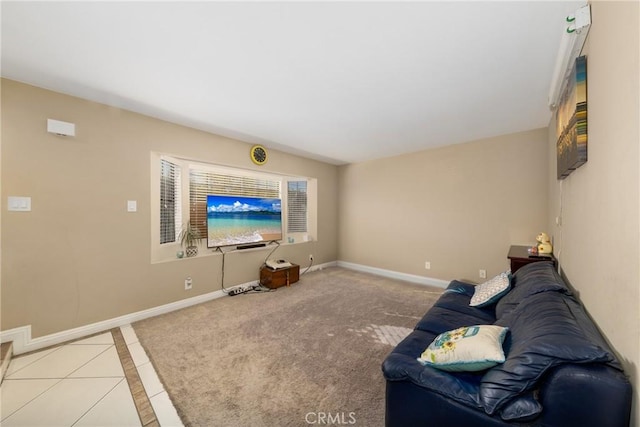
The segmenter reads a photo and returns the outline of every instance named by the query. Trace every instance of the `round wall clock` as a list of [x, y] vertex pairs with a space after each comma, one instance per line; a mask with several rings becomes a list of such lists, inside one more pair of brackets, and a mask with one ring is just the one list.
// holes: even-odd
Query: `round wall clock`
[[254, 145], [251, 149], [250, 155], [253, 162], [258, 165], [263, 165], [267, 160], [267, 152], [266, 148], [261, 145]]

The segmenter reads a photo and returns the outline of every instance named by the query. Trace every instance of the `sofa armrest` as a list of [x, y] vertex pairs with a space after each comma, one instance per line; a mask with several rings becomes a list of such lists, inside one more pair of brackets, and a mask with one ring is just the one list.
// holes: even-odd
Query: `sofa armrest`
[[480, 408], [473, 408], [453, 400], [448, 397], [423, 388], [409, 381], [386, 381], [386, 400], [385, 427], [411, 427], [415, 426], [426, 427], [460, 426], [469, 427], [505, 427], [514, 425], [504, 421], [498, 417], [492, 417], [488, 415]]
[[445, 291], [445, 293], [456, 293], [468, 296], [469, 298], [473, 296], [475, 289], [475, 285], [469, 283], [456, 280], [450, 282]]
[[550, 371], [541, 382], [539, 398], [543, 408], [542, 421], [544, 426], [563, 426], [572, 425], [591, 426], [628, 427], [630, 421], [632, 392], [630, 382], [623, 372], [603, 364], [566, 364], [558, 367]]

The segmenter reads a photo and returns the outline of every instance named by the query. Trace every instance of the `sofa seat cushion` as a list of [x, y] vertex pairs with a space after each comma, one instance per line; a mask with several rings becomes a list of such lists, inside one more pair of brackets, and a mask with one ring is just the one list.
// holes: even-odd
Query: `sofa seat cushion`
[[454, 280], [450, 284], [433, 306], [416, 325], [415, 329], [431, 332], [436, 335], [459, 327], [478, 324], [493, 324], [496, 320], [493, 308], [482, 308], [469, 306], [469, 302], [474, 292], [474, 285]]
[[510, 401], [504, 405], [500, 412], [500, 415], [503, 420], [510, 421], [517, 421], [521, 422], [530, 421], [538, 417], [538, 416], [543, 410], [542, 406], [538, 401], [535, 396], [536, 393], [531, 392]]
[[590, 334], [583, 329], [583, 325], [572, 313], [572, 297], [556, 292], [542, 292], [525, 298], [512, 312], [496, 321], [496, 325], [509, 327], [510, 333], [505, 341], [506, 359], [504, 363], [488, 370], [482, 380], [480, 388], [480, 400], [488, 414], [494, 414], [508, 401], [534, 388], [541, 376], [550, 368], [563, 363], [611, 362], [616, 359], [609, 350], [590, 340]]
[[486, 324], [491, 324], [495, 322], [493, 316], [481, 312], [481, 310], [473, 307], [465, 306], [458, 308], [447, 308], [435, 305], [431, 308], [416, 325], [414, 329], [429, 332], [435, 335], [460, 327], [469, 325]]
[[417, 359], [428, 345], [432, 342], [436, 335], [425, 331], [415, 330], [401, 342], [400, 342], [382, 364], [382, 369], [385, 379], [389, 381], [409, 381], [420, 387], [454, 400], [464, 405], [479, 410], [483, 410], [478, 398], [478, 394], [482, 373], [476, 372], [445, 372], [419, 363]]
[[[464, 293], [451, 292], [451, 290], [447, 290], [436, 302], [434, 306], [452, 311], [458, 313], [472, 316], [477, 319], [478, 319], [477, 324], [492, 324], [496, 320], [494, 307], [478, 307], [470, 306], [469, 303], [471, 297]], [[465, 326], [463, 323], [456, 326]]]

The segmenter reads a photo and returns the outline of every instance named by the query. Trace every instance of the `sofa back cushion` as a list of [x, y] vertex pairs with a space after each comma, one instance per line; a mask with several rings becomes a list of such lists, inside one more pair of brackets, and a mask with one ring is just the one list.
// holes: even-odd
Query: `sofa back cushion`
[[511, 290], [499, 300], [496, 306], [495, 313], [496, 318], [499, 319], [510, 313], [513, 310], [523, 301], [528, 297], [542, 292], [553, 291], [567, 294], [571, 294], [569, 288], [555, 270], [552, 262], [536, 262], [524, 266], [519, 269], [512, 275], [511, 286]]
[[588, 320], [586, 326], [583, 319], [577, 319], [573, 312], [578, 307], [572, 297], [559, 292], [541, 292], [524, 298], [513, 310], [496, 321], [496, 325], [509, 327], [510, 333], [505, 341], [506, 359], [504, 363], [488, 370], [482, 379], [480, 387], [480, 400], [486, 412], [492, 414], [499, 410], [508, 401], [534, 388], [541, 376], [549, 369], [560, 364], [567, 363], [615, 362], [615, 358], [608, 348], [603, 348], [599, 342], [592, 342], [591, 330], [585, 331], [585, 325], [589, 330], [592, 324]]

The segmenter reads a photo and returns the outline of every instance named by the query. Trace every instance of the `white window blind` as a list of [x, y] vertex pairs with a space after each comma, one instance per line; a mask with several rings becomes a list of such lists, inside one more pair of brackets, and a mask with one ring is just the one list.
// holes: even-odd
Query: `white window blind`
[[181, 195], [181, 170], [180, 166], [165, 159], [161, 159], [160, 184], [160, 243], [166, 243], [175, 242], [180, 231], [182, 222]]
[[287, 230], [289, 233], [298, 232], [307, 232], [307, 181], [289, 181], [287, 191], [287, 201], [288, 205], [287, 222]]
[[198, 229], [202, 237], [207, 236], [207, 213], [206, 209], [207, 195], [211, 194], [218, 195], [234, 195], [251, 197], [280, 198], [280, 178], [275, 178], [244, 175], [240, 173], [236, 174], [225, 171], [219, 171], [190, 165], [189, 176], [190, 206], [190, 224]]

